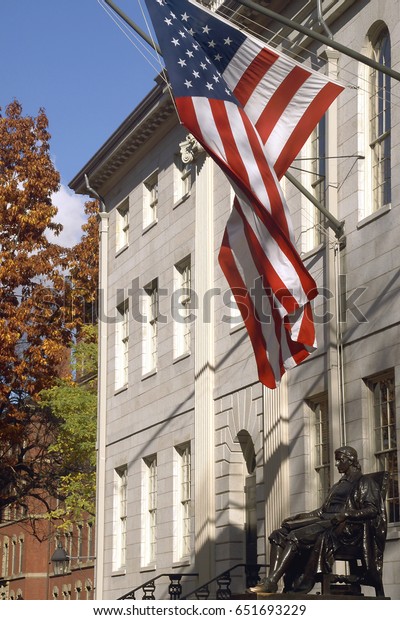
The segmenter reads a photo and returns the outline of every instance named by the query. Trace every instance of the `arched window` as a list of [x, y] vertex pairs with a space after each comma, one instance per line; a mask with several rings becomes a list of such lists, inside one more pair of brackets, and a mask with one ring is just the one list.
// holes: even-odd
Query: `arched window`
[[[371, 181], [371, 203], [368, 211], [373, 212], [391, 203], [391, 102], [390, 77], [380, 71], [371, 68], [369, 72], [369, 159], [370, 163], [369, 170]], [[385, 25], [372, 28], [369, 34], [370, 54], [373, 59], [380, 64], [389, 67], [391, 66], [391, 51], [389, 31]]]
[[8, 576], [9, 566], [9, 539], [8, 537], [4, 537], [3, 542], [2, 563], [2, 574], [3, 578]]
[[93, 588], [92, 583], [90, 579], [89, 579], [85, 581], [86, 600], [92, 600], [93, 593]]
[[77, 600], [81, 600], [82, 592], [82, 583], [79, 579], [75, 584], [75, 599]]

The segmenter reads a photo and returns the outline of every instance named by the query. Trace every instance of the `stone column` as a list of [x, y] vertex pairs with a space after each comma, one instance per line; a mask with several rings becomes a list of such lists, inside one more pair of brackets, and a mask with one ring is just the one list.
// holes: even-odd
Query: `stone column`
[[[335, 462], [333, 450], [338, 446], [346, 443], [344, 412], [343, 353], [341, 347], [341, 332], [339, 307], [341, 294], [339, 277], [341, 260], [341, 243], [330, 235], [326, 248], [326, 286], [332, 294], [327, 300], [327, 314], [332, 317], [326, 326], [326, 337], [328, 361], [328, 389], [329, 419], [331, 442], [331, 462]], [[329, 211], [338, 219], [338, 181], [337, 158], [338, 152], [337, 99], [331, 105], [326, 114], [327, 123], [326, 148], [326, 205]], [[338, 61], [340, 56], [338, 52], [329, 49], [324, 52], [327, 63], [327, 74], [331, 79], [336, 79], [338, 74]], [[332, 467], [331, 476], [335, 473]]]
[[196, 569], [199, 573], [199, 584], [203, 583], [214, 577], [215, 569], [215, 447], [214, 401], [213, 397], [214, 383], [214, 314], [212, 301], [209, 297], [209, 292], [214, 286], [214, 240], [213, 217], [213, 161], [193, 138], [189, 135], [186, 141], [181, 144], [182, 159], [186, 163], [194, 161], [196, 171], [195, 198], [195, 245], [194, 268], [194, 289], [197, 295], [199, 307], [196, 311], [196, 320], [194, 324], [194, 353], [195, 427], [194, 450], [195, 480], [195, 545]]
[[[264, 466], [263, 470], [264, 484], [259, 487], [263, 489], [265, 495], [263, 499], [265, 504], [265, 544], [266, 556], [265, 563], [269, 562], [269, 547], [268, 536], [273, 529], [279, 527], [281, 522], [289, 513], [289, 460], [288, 409], [287, 376], [286, 373], [282, 378], [280, 386], [272, 391], [263, 385], [264, 425]], [[259, 562], [264, 563], [261, 555]], [[262, 554], [263, 549], [257, 551]]]

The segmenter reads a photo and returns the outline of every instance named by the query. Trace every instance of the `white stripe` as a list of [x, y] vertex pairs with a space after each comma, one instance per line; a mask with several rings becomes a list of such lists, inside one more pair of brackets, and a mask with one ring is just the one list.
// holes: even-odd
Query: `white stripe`
[[[247, 136], [247, 132], [238, 109], [236, 105], [228, 102], [225, 105], [230, 122], [232, 128], [236, 146], [247, 172], [251, 189], [254, 194], [265, 207], [267, 211], [271, 213], [270, 201], [267, 186], [256, 159]], [[258, 139], [259, 145], [264, 155], [266, 164], [269, 168], [272, 177], [279, 194], [283, 215], [286, 221], [290, 240], [294, 245], [294, 233], [290, 213], [278, 179], [274, 170], [270, 163], [268, 155], [256, 129], [254, 127], [254, 134]]]
[[235, 89], [238, 83], [254, 59], [264, 47], [264, 46], [247, 39], [246, 39], [238, 49], [232, 58], [222, 74], [222, 76], [232, 91]]
[[193, 97], [192, 100], [198, 123], [205, 141], [212, 151], [224, 161], [227, 161], [224, 145], [214, 120], [213, 114], [208, 99], [204, 97]]
[[258, 84], [253, 92], [253, 94], [249, 99], [244, 109], [255, 125], [263, 112], [265, 107], [277, 89], [290, 73], [293, 69], [293, 65], [290, 65], [287, 60], [280, 57], [269, 70], [265, 79]]
[[[284, 285], [296, 300], [300, 306], [307, 302], [308, 298], [302, 287], [300, 278], [292, 264], [286, 255], [282, 250], [256, 215], [247, 201], [237, 197], [246, 219], [262, 248], [264, 253]], [[286, 311], [277, 301], [277, 309], [283, 317], [286, 313]]]
[[[316, 96], [326, 84], [315, 84], [315, 75], [312, 80], [310, 77], [297, 92], [281, 116], [279, 120], [275, 125], [265, 145], [269, 155], [272, 165], [276, 165], [275, 164], [291, 135], [301, 120], [304, 114]], [[310, 101], [310, 88], [309, 84], [314, 81], [314, 84], [311, 84], [313, 96]]]
[[[243, 223], [242, 219], [234, 207], [228, 220], [226, 228], [229, 240], [229, 244], [232, 251], [236, 267], [246, 285], [247, 292], [254, 288], [255, 282], [261, 277], [254, 263], [251, 252], [248, 246], [243, 227]], [[261, 300], [257, 300], [250, 294], [253, 303], [256, 308], [264, 300], [264, 308], [260, 316], [264, 315], [271, 316], [271, 323], [261, 322], [255, 317], [259, 323], [266, 343], [266, 355], [271, 365], [275, 378], [279, 380], [280, 376], [279, 359], [280, 344], [276, 337], [275, 328], [275, 324], [272, 319], [271, 307], [267, 296]], [[245, 265], [245, 273], [241, 266]]]
[[[255, 158], [252, 148], [247, 136], [247, 132], [237, 106], [234, 104], [227, 102], [225, 106], [231, 127], [236, 146], [242, 161], [247, 172], [251, 189], [263, 205], [270, 211], [270, 202], [264, 180], [259, 168], [258, 162]], [[255, 135], [258, 139], [260, 147], [266, 157], [265, 151], [257, 132], [255, 130]]]
[[[242, 196], [240, 203], [247, 221], [252, 229], [262, 248], [264, 253], [268, 258], [284, 286], [288, 289], [299, 305], [307, 302], [307, 297], [302, 287], [298, 274], [286, 255], [281, 249], [262, 222], [258, 218], [246, 199]], [[265, 206], [269, 205], [269, 200], [261, 174], [247, 138], [247, 134], [243, 125], [241, 117], [237, 108], [234, 104], [226, 105], [233, 135], [238, 137], [236, 144], [238, 151], [247, 171], [252, 191]], [[194, 101], [196, 113], [199, 124], [203, 131], [203, 137], [217, 155], [226, 162], [225, 150], [216, 125], [213, 120], [208, 101], [196, 97]], [[284, 200], [278, 183], [275, 179], [282, 201]], [[286, 311], [282, 306], [279, 311], [285, 315]]]

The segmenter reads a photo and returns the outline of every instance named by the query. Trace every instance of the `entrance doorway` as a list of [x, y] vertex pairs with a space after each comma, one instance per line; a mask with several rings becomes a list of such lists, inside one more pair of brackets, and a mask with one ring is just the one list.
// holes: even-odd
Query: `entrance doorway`
[[245, 463], [246, 473], [244, 479], [245, 513], [245, 560], [246, 564], [257, 564], [257, 521], [256, 498], [256, 477], [255, 473], [256, 461], [254, 444], [250, 435], [247, 431], [243, 430], [237, 434]]

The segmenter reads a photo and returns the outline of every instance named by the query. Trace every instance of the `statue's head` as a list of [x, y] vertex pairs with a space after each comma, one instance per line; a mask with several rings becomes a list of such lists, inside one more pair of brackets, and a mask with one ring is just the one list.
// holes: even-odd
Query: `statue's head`
[[361, 467], [358, 460], [358, 456], [357, 452], [353, 447], [349, 446], [343, 446], [335, 450], [335, 457], [336, 461], [343, 460], [343, 457], [350, 462], [351, 466], [360, 471]]

